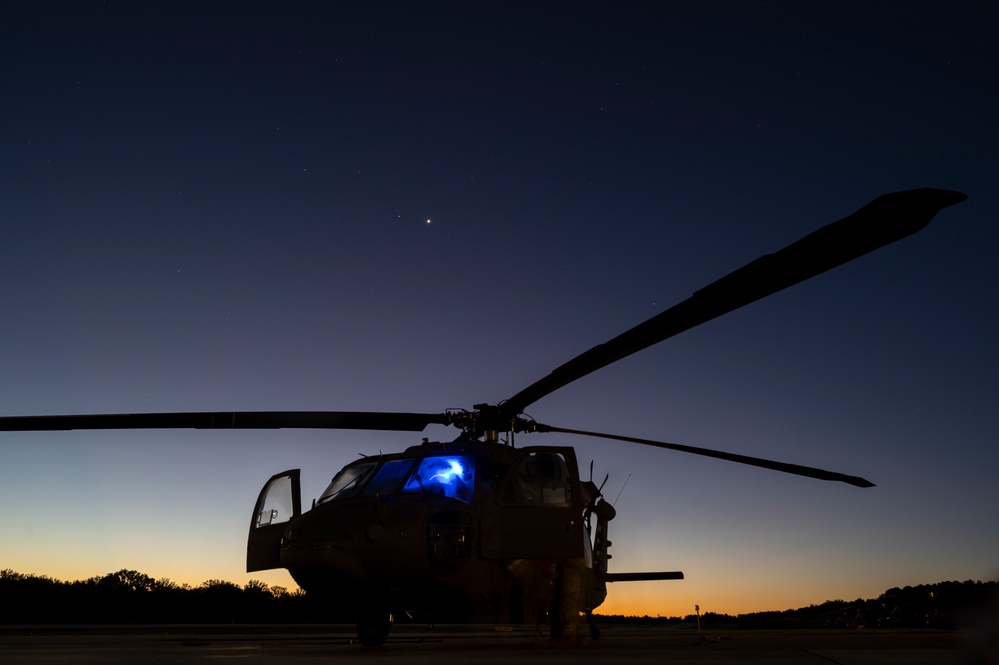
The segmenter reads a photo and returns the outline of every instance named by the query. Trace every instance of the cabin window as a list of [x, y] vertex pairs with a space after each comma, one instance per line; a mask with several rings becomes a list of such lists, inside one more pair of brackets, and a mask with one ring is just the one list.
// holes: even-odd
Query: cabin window
[[389, 494], [397, 490], [402, 481], [408, 474], [413, 464], [413, 459], [404, 459], [385, 462], [368, 484], [365, 490], [365, 495], [380, 495]]
[[511, 481], [504, 489], [500, 498], [501, 503], [510, 505], [557, 506], [562, 507], [570, 505], [572, 501], [571, 490], [571, 481], [569, 477], [568, 467], [563, 456], [559, 453], [539, 452], [526, 454], [521, 461]]
[[348, 465], [336, 475], [330, 485], [319, 499], [320, 503], [334, 499], [350, 497], [356, 495], [363, 481], [377, 465], [376, 462]]
[[474, 458], [467, 456], [436, 456], [423, 459], [403, 487], [402, 491], [444, 496], [462, 501], [466, 503], [471, 503], [473, 493], [475, 465]]

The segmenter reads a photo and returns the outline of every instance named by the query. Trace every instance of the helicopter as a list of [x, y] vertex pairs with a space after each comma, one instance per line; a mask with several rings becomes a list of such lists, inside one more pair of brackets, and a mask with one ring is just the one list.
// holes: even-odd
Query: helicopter
[[515, 445], [515, 435], [559, 433], [630, 442], [864, 488], [874, 484], [863, 478], [822, 469], [693, 446], [542, 424], [524, 413], [529, 406], [571, 382], [666, 339], [920, 231], [944, 208], [964, 201], [968, 196], [956, 191], [924, 188], [884, 194], [848, 216], [821, 228], [778, 251], [763, 256], [695, 292], [691, 297], [604, 343], [590, 348], [504, 401], [435, 413], [306, 411], [101, 414], [0, 417], [0, 431], [103, 429], [259, 429], [304, 428], [420, 432], [432, 424], [457, 427], [460, 435], [448, 442], [423, 441], [400, 452], [359, 458], [344, 466], [308, 510], [302, 509], [300, 469], [275, 474], [263, 486], [251, 513], [247, 539], [246, 572], [283, 568], [319, 607], [346, 606], [356, 615], [358, 640], [367, 647], [385, 644], [395, 615], [406, 612], [548, 626], [550, 637], [578, 641], [599, 636], [592, 613], [605, 599], [609, 582], [684, 579], [680, 571], [610, 572], [608, 526], [617, 513], [592, 477], [584, 481], [572, 446]]

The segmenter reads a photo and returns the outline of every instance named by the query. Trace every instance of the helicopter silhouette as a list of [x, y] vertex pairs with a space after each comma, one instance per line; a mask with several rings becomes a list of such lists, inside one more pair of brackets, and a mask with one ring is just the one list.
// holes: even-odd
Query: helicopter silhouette
[[247, 544], [246, 572], [284, 567], [318, 607], [339, 605], [355, 611], [359, 640], [370, 647], [385, 643], [395, 614], [406, 611], [549, 626], [550, 635], [579, 641], [586, 631], [598, 635], [591, 613], [606, 599], [608, 582], [683, 579], [681, 571], [610, 572], [608, 526], [616, 512], [592, 479], [582, 480], [574, 450], [567, 446], [515, 446], [515, 435], [552, 432], [610, 439], [694, 454], [864, 488], [874, 484], [863, 478], [811, 467], [667, 442], [546, 425], [524, 414], [526, 408], [552, 392], [607, 365], [696, 326], [915, 233], [925, 227], [941, 209], [966, 200], [964, 193], [927, 188], [884, 194], [851, 215], [821, 228], [777, 252], [761, 257], [694, 293], [691, 297], [610, 340], [584, 352], [504, 401], [435, 413], [279, 411], [13, 416], [0, 418], [0, 431], [155, 428], [238, 429], [318, 428], [421, 432], [430, 424], [454, 426], [461, 432], [452, 442], [423, 442], [398, 453], [359, 458], [343, 467], [308, 511], [302, 508], [299, 469], [277, 473], [264, 484], [251, 514]]

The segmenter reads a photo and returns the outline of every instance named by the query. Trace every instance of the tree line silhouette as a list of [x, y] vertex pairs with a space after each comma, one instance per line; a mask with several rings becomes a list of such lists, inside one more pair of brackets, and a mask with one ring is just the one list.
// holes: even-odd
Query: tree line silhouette
[[[348, 610], [318, 606], [303, 592], [252, 580], [241, 587], [225, 580], [209, 580], [196, 587], [151, 577], [136, 571], [126, 569], [81, 581], [63, 582], [46, 576], [28, 575], [0, 569], [0, 624], [231, 624], [348, 623], [356, 619]], [[968, 581], [891, 588], [876, 599], [834, 600], [804, 608], [733, 615], [706, 612], [700, 615], [700, 623], [708, 628], [772, 629], [777, 628], [897, 628], [951, 628], [959, 626], [965, 614], [999, 602], [999, 582]], [[698, 618], [693, 614], [682, 617], [651, 617], [599, 616], [600, 623], [642, 623], [649, 624], [694, 623]]]
[[290, 591], [280, 586], [271, 587], [259, 581], [251, 581], [242, 587], [224, 580], [209, 580], [196, 587], [175, 583], [168, 579], [156, 579], [139, 572], [126, 569], [81, 581], [64, 582], [45, 576], [27, 575], [0, 569], [0, 624], [81, 624], [260, 623], [312, 623], [336, 620], [333, 616], [318, 616], [301, 590]]
[[600, 622], [606, 624], [622, 623], [635, 624], [685, 624], [694, 625], [698, 622], [707, 629], [735, 629], [896, 628], [916, 628], [949, 629], [964, 626], [983, 616], [999, 616], [999, 581], [982, 582], [969, 580], [963, 582], [951, 581], [922, 585], [890, 588], [875, 599], [832, 600], [816, 605], [780, 611], [767, 611], [732, 615], [707, 611], [698, 616], [691, 614], [684, 616], [631, 617], [618, 615], [600, 616]]

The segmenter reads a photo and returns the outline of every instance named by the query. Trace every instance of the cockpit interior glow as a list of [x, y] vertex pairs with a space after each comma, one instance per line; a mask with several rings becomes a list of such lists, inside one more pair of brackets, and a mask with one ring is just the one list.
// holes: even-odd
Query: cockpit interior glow
[[403, 492], [422, 492], [434, 494], [442, 494], [447, 497], [458, 499], [467, 503], [471, 502], [472, 492], [474, 485], [474, 463], [472, 458], [467, 456], [456, 457], [428, 457], [421, 462], [415, 472], [403, 488]]

